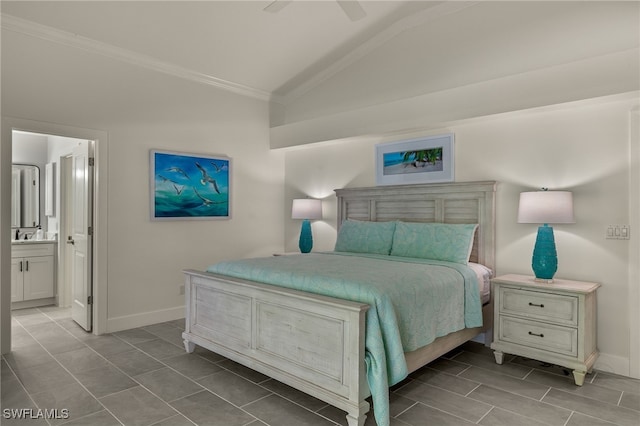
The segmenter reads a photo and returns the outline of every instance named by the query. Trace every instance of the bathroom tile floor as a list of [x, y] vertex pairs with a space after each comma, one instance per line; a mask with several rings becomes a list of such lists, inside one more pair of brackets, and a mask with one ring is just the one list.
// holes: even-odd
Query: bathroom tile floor
[[[184, 352], [181, 336], [183, 321], [178, 320], [100, 336], [86, 333], [70, 319], [70, 310], [47, 307], [14, 311], [12, 320], [13, 350], [1, 359], [1, 425], [159, 425], [286, 426], [346, 424], [344, 413], [314, 398], [211, 352], [198, 348], [192, 355]], [[502, 365], [495, 364], [492, 352], [481, 344], [469, 343], [410, 375], [408, 379], [393, 387], [390, 394], [391, 425], [573, 425], [640, 425], [640, 381], [602, 372], [590, 373], [583, 387], [576, 387], [562, 368], [512, 356]], [[46, 410], [56, 418], [44, 419], [39, 410]], [[10, 418], [12, 413], [35, 418], [21, 419]], [[376, 425], [371, 414], [365, 425]]]

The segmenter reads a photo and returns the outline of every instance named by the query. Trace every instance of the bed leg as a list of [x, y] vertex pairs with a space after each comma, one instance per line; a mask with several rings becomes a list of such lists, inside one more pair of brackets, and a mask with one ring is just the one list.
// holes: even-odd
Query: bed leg
[[366, 415], [364, 414], [358, 417], [353, 416], [349, 414], [348, 413], [346, 417], [348, 426], [364, 426], [364, 425], [366, 419]]
[[360, 402], [358, 409], [347, 413], [346, 417], [348, 426], [364, 426], [366, 418], [366, 413], [368, 413], [370, 409], [370, 404], [366, 400]]
[[184, 340], [184, 344], [186, 352], [191, 353], [193, 353], [196, 345], [192, 342], [186, 339]]

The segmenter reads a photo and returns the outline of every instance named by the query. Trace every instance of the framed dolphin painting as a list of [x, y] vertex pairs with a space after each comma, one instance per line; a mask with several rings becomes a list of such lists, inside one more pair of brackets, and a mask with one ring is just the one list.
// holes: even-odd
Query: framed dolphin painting
[[231, 185], [231, 159], [227, 157], [196, 154], [192, 154], [155, 150], [150, 150], [151, 220], [190, 220], [229, 219], [231, 215], [230, 191]]

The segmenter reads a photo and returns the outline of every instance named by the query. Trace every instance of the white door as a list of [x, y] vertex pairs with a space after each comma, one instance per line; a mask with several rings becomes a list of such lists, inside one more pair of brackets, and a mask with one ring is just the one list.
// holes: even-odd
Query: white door
[[83, 142], [74, 148], [72, 158], [71, 202], [72, 209], [68, 213], [71, 217], [66, 243], [72, 245], [71, 268], [72, 319], [89, 332], [92, 327], [92, 202], [93, 168], [90, 164], [91, 158], [91, 147], [89, 142]]

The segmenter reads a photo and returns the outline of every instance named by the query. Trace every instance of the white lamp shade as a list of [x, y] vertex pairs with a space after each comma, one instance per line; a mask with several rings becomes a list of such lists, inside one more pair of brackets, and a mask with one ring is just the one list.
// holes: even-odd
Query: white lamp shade
[[573, 204], [572, 193], [567, 191], [536, 191], [534, 192], [524, 192], [520, 194], [518, 214], [518, 223], [538, 223], [542, 224], [557, 223], [575, 223], [573, 211]]
[[322, 201], [315, 199], [294, 199], [292, 206], [292, 219], [309, 219], [311, 220], [322, 219]]

